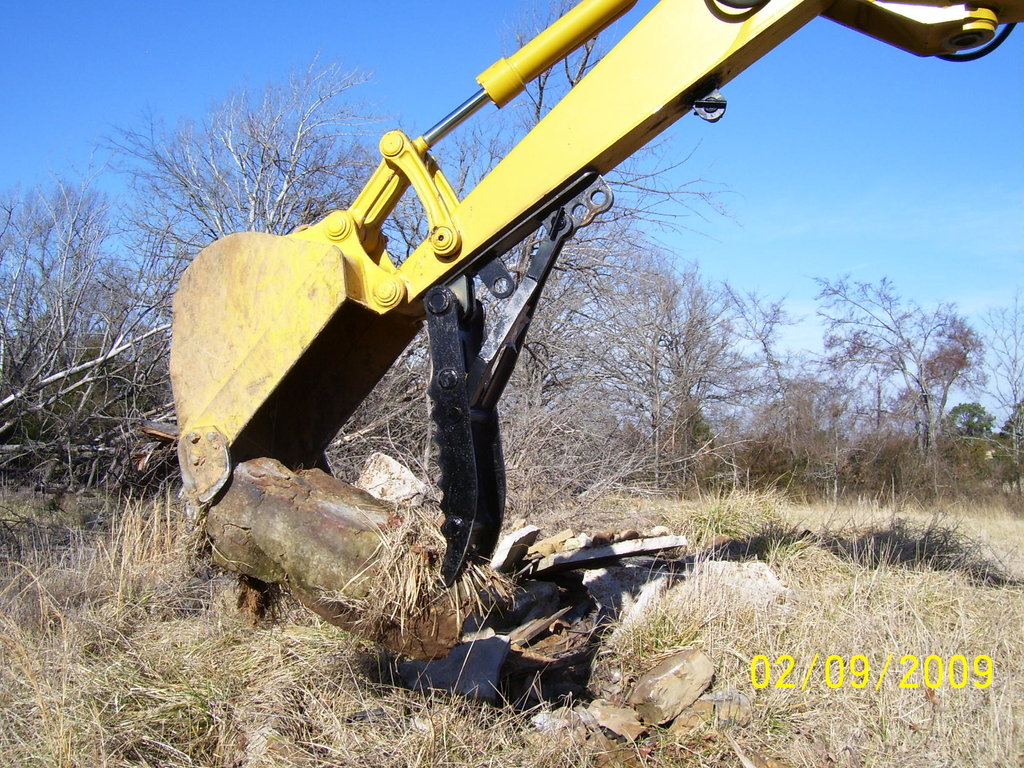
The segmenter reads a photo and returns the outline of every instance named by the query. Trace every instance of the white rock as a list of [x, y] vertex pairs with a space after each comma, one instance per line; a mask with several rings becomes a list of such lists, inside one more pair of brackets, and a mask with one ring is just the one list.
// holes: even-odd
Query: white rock
[[510, 573], [516, 570], [530, 547], [534, 544], [540, 531], [540, 527], [529, 525], [509, 533], [500, 540], [493, 554], [490, 565], [493, 570], [503, 573]]
[[617, 638], [621, 633], [626, 632], [645, 620], [651, 612], [657, 608], [663, 600], [669, 586], [669, 578], [666, 574], [646, 582], [635, 597], [626, 594], [623, 604], [619, 624], [612, 633], [612, 639]]
[[726, 593], [730, 599], [758, 606], [764, 606], [785, 600], [789, 595], [790, 591], [767, 564], [759, 561], [738, 562], [726, 561], [706, 561], [697, 564], [685, 581], [672, 591], [699, 593]]
[[632, 605], [648, 584], [667, 580], [666, 574], [656, 561], [645, 559], [635, 561], [627, 561], [602, 568], [583, 571], [583, 582], [592, 597], [599, 607], [601, 618], [619, 619], [624, 611]]
[[374, 453], [367, 460], [355, 485], [380, 500], [396, 503], [405, 503], [415, 506], [422, 504], [427, 492], [427, 486], [414, 475], [411, 470], [393, 458], [382, 453]]
[[499, 635], [458, 644], [445, 659], [426, 662], [413, 660], [399, 664], [399, 675], [406, 686], [415, 690], [431, 689], [449, 691], [472, 698], [490, 702], [497, 701], [499, 674], [509, 650], [508, 638]]
[[552, 734], [584, 726], [585, 724], [581, 716], [568, 707], [563, 707], [552, 711], [542, 711], [531, 718], [531, 723], [538, 732]]

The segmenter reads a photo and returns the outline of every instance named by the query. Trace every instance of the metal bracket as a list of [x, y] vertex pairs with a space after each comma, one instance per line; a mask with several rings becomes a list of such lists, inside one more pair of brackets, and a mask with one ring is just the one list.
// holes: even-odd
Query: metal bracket
[[495, 258], [486, 264], [478, 271], [477, 276], [487, 287], [494, 297], [501, 299], [506, 298], [512, 294], [516, 287], [515, 280], [499, 258]]
[[718, 122], [725, 114], [727, 106], [727, 100], [716, 87], [712, 92], [694, 102], [694, 111], [697, 116], [708, 122]]
[[401, 131], [393, 130], [382, 136], [379, 145], [382, 160], [348, 209], [333, 211], [313, 226], [295, 230], [289, 237], [334, 245], [339, 248], [346, 264], [346, 291], [349, 297], [380, 313], [393, 309], [407, 299], [407, 284], [399, 275], [395, 262], [386, 250], [387, 241], [382, 232], [382, 225], [411, 185], [426, 214], [429, 230], [428, 239], [435, 257], [443, 263], [458, 258], [462, 245], [462, 234], [454, 213], [459, 204], [456, 194], [422, 139], [411, 139]]
[[596, 177], [592, 184], [556, 211], [547, 219], [545, 237], [540, 241], [525, 275], [515, 291], [502, 306], [469, 370], [470, 403], [475, 407], [486, 408], [494, 407], [501, 395], [513, 370], [544, 286], [556, 259], [567, 241], [580, 229], [592, 223], [598, 215], [610, 209], [614, 200], [612, 190], [602, 177]]

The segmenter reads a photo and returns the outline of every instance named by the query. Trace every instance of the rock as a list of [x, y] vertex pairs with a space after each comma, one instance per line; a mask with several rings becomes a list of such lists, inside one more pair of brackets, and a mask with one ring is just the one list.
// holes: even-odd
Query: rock
[[636, 711], [627, 707], [616, 706], [602, 699], [597, 699], [590, 704], [587, 710], [593, 717], [597, 724], [630, 741], [634, 741], [648, 729], [639, 721]]
[[669, 735], [678, 736], [684, 735], [695, 729], [699, 728], [708, 724], [714, 719], [714, 714], [713, 707], [708, 707], [706, 711], [698, 710], [691, 706], [679, 714], [672, 722], [669, 728]]
[[539, 553], [545, 556], [561, 550], [563, 543], [567, 540], [573, 537], [573, 531], [569, 528], [554, 535], [538, 541], [528, 550], [528, 554], [535, 554]]
[[677, 588], [683, 591], [726, 593], [731, 600], [762, 606], [783, 600], [788, 596], [790, 591], [779, 579], [772, 569], [766, 563], [755, 561], [740, 562], [722, 561], [705, 561], [697, 564], [684, 583]]
[[575, 536], [566, 540], [562, 545], [562, 551], [572, 551], [580, 549], [583, 547], [583, 540], [579, 537]]
[[543, 633], [549, 631], [554, 624], [571, 610], [575, 606], [567, 605], [551, 615], [533, 620], [527, 623], [510, 633], [509, 638], [510, 643], [519, 646], [525, 645]]
[[542, 711], [531, 718], [531, 723], [538, 732], [549, 734], [554, 734], [565, 731], [575, 731], [586, 728], [586, 723], [579, 713], [568, 707], [562, 707], [552, 711]]
[[616, 626], [612, 634], [612, 638], [617, 638], [630, 631], [638, 624], [644, 621], [654, 609], [661, 604], [667, 592], [669, 585], [669, 575], [663, 575], [650, 581], [642, 587], [639, 593], [634, 596], [629, 595], [625, 596], [618, 626]]
[[411, 689], [423, 691], [429, 689], [442, 690], [493, 703], [498, 699], [498, 684], [500, 671], [509, 650], [509, 643], [506, 637], [494, 636], [457, 645], [445, 659], [429, 662], [409, 661], [399, 664], [399, 674], [404, 684]]
[[710, 658], [697, 648], [688, 648], [674, 654], [641, 676], [627, 699], [627, 703], [634, 707], [646, 722], [657, 725], [662, 725], [675, 718], [687, 707], [694, 703], [709, 686], [714, 675], [714, 665]]
[[502, 611], [495, 611], [484, 618], [483, 624], [496, 626], [502, 633], [535, 619], [555, 613], [561, 605], [561, 600], [558, 586], [549, 581], [526, 580], [516, 588], [511, 606]]
[[427, 486], [414, 475], [410, 469], [391, 457], [379, 452], [371, 455], [365, 464], [355, 486], [367, 492], [376, 498], [388, 502], [409, 504], [415, 506], [422, 504], [427, 492]]
[[500, 540], [491, 559], [491, 569], [503, 573], [513, 573], [526, 555], [529, 548], [534, 544], [540, 531], [539, 527], [531, 525], [520, 528], [505, 536]]
[[752, 703], [748, 697], [736, 689], [726, 689], [708, 694], [700, 697], [694, 706], [701, 705], [710, 705], [711, 713], [719, 726], [727, 727], [732, 725], [743, 726], [747, 725], [751, 722], [753, 715]]
[[546, 556], [531, 566], [530, 575], [537, 576], [544, 574], [552, 574], [572, 569], [601, 567], [616, 560], [641, 554], [648, 554], [665, 550], [686, 546], [687, 538], [680, 536], [666, 536], [662, 537], [621, 541], [601, 546], [595, 546], [570, 552], [556, 552]]
[[712, 723], [721, 728], [746, 725], [751, 722], [753, 713], [752, 705], [748, 697], [734, 689], [726, 689], [701, 696], [693, 704], [682, 711], [672, 723], [669, 732], [673, 734], [684, 734], [696, 728]]
[[536, 556], [542, 558], [548, 557], [555, 554], [558, 550], [559, 545], [549, 542], [540, 542], [531, 547], [528, 552], [528, 556]]
[[483, 628], [471, 631], [464, 632], [461, 638], [461, 642], [465, 643], [488, 639], [497, 636], [495, 630], [491, 627], [485, 626]]
[[670, 535], [673, 534], [671, 530], [665, 526], [656, 526], [649, 531], [649, 536], [654, 537]]
[[634, 529], [626, 529], [616, 534], [615, 541], [628, 541], [641, 538], [640, 532]]

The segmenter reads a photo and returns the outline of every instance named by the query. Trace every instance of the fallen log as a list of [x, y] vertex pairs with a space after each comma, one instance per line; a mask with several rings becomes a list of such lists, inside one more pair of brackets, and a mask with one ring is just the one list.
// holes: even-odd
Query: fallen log
[[284, 584], [302, 603], [329, 622], [361, 634], [393, 650], [422, 660], [444, 657], [459, 640], [466, 617], [502, 590], [489, 590], [478, 569], [470, 569], [459, 585], [449, 590], [441, 586], [436, 567], [443, 544], [433, 523], [415, 519], [413, 510], [396, 511], [362, 491], [316, 469], [292, 472], [274, 459], [260, 458], [238, 464], [222, 497], [207, 511], [206, 528], [217, 564], [261, 582]]

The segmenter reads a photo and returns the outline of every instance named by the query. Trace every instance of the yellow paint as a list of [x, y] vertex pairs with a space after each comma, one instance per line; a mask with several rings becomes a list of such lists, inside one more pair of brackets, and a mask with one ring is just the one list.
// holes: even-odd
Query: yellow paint
[[348, 295], [340, 250], [334, 247], [256, 233], [239, 233], [215, 242], [196, 257], [182, 278], [174, 300], [174, 319], [170, 365], [172, 384], [181, 434], [189, 432], [196, 425], [215, 425], [231, 443], [288, 370], [305, 351]]
[[636, 4], [636, 0], [584, 0], [535, 37], [511, 57], [499, 59], [476, 78], [493, 102], [500, 108], [524, 90], [527, 84], [595, 36]]

